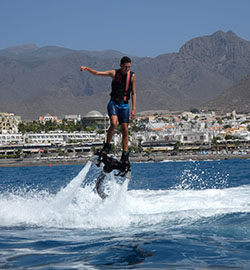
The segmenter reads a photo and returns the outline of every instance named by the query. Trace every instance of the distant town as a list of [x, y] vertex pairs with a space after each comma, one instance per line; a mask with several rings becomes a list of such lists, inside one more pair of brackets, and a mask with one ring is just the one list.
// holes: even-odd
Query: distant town
[[[235, 111], [222, 115], [212, 111], [206, 112], [201, 112], [195, 109], [189, 112], [146, 112], [138, 114], [135, 119], [131, 121], [130, 126], [129, 148], [131, 153], [132, 160], [139, 161], [178, 159], [184, 159], [188, 157], [192, 157], [200, 159], [215, 158], [219, 155], [222, 158], [234, 157], [238, 156], [247, 158], [250, 154], [250, 114], [239, 114]], [[105, 139], [107, 130], [109, 126], [109, 117], [97, 111], [90, 111], [87, 115], [83, 116], [77, 115], [67, 115], [62, 119], [57, 119], [59, 117], [48, 114], [30, 122], [22, 121], [21, 117], [10, 113], [0, 113], [0, 164], [7, 165], [22, 161], [30, 162], [32, 164], [42, 164], [48, 162], [58, 163], [71, 162], [83, 162], [90, 158], [96, 150], [101, 148]], [[118, 127], [113, 140], [113, 155], [119, 155], [121, 148], [121, 133]]]

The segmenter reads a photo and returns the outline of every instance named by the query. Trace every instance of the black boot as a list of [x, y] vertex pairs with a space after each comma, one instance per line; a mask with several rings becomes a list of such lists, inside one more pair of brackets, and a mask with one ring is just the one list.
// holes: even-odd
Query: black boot
[[130, 169], [129, 154], [129, 152], [127, 151], [123, 151], [121, 158], [121, 162], [124, 164], [125, 170], [125, 171], [129, 171]]
[[111, 144], [105, 143], [104, 144], [104, 145], [101, 151], [102, 156], [103, 155], [107, 155], [110, 151], [111, 149]]

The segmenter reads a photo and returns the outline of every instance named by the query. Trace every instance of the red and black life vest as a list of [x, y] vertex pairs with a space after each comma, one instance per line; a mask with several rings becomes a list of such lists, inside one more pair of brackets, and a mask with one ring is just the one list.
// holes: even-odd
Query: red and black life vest
[[[128, 101], [130, 98], [130, 94], [132, 90], [132, 74], [133, 76], [134, 72], [130, 71], [125, 74], [122, 73], [120, 68], [117, 71], [116, 69], [115, 77], [113, 80], [111, 85], [112, 89], [111, 93], [110, 94], [112, 100], [123, 101]], [[127, 81], [127, 75], [129, 75], [129, 81]], [[127, 88], [126, 90], [126, 86], [127, 84]]]

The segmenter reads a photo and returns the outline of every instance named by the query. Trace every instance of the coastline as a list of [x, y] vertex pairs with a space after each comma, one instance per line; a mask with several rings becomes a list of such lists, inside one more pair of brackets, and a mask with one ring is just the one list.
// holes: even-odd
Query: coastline
[[[241, 159], [250, 159], [250, 154], [227, 154], [229, 155], [221, 154], [208, 154], [210, 155], [192, 154], [169, 156], [165, 154], [154, 154], [149, 157], [147, 156], [131, 154], [130, 159], [131, 163], [140, 162], [163, 162], [186, 161], [195, 161], [218, 160]], [[45, 160], [28, 158], [22, 159], [8, 159], [0, 160], [0, 167], [15, 167], [38, 166], [47, 166], [70, 165], [83, 165], [87, 163], [87, 161], [91, 159], [91, 157], [80, 157], [78, 158], [67, 159], [63, 159], [57, 160], [58, 159], [49, 158]]]

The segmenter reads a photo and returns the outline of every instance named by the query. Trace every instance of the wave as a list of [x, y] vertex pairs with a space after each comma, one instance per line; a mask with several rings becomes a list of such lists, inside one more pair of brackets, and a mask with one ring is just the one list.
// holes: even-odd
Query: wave
[[95, 178], [89, 175], [91, 168], [91, 162], [88, 162], [80, 172], [67, 186], [62, 188], [57, 194], [51, 194], [45, 191], [28, 191], [24, 190], [13, 193], [8, 192], [0, 194], [0, 226], [30, 226], [63, 228], [102, 229], [112, 229], [134, 227], [142, 227], [160, 224], [185, 224], [204, 218], [234, 213], [250, 213], [250, 207], [249, 198], [250, 196], [250, 185], [242, 186], [233, 188], [217, 189], [195, 190], [178, 189], [168, 190], [128, 190], [128, 179], [120, 184], [112, 174], [107, 181], [110, 195], [107, 199], [103, 200], [98, 196], [94, 189], [95, 183]]

